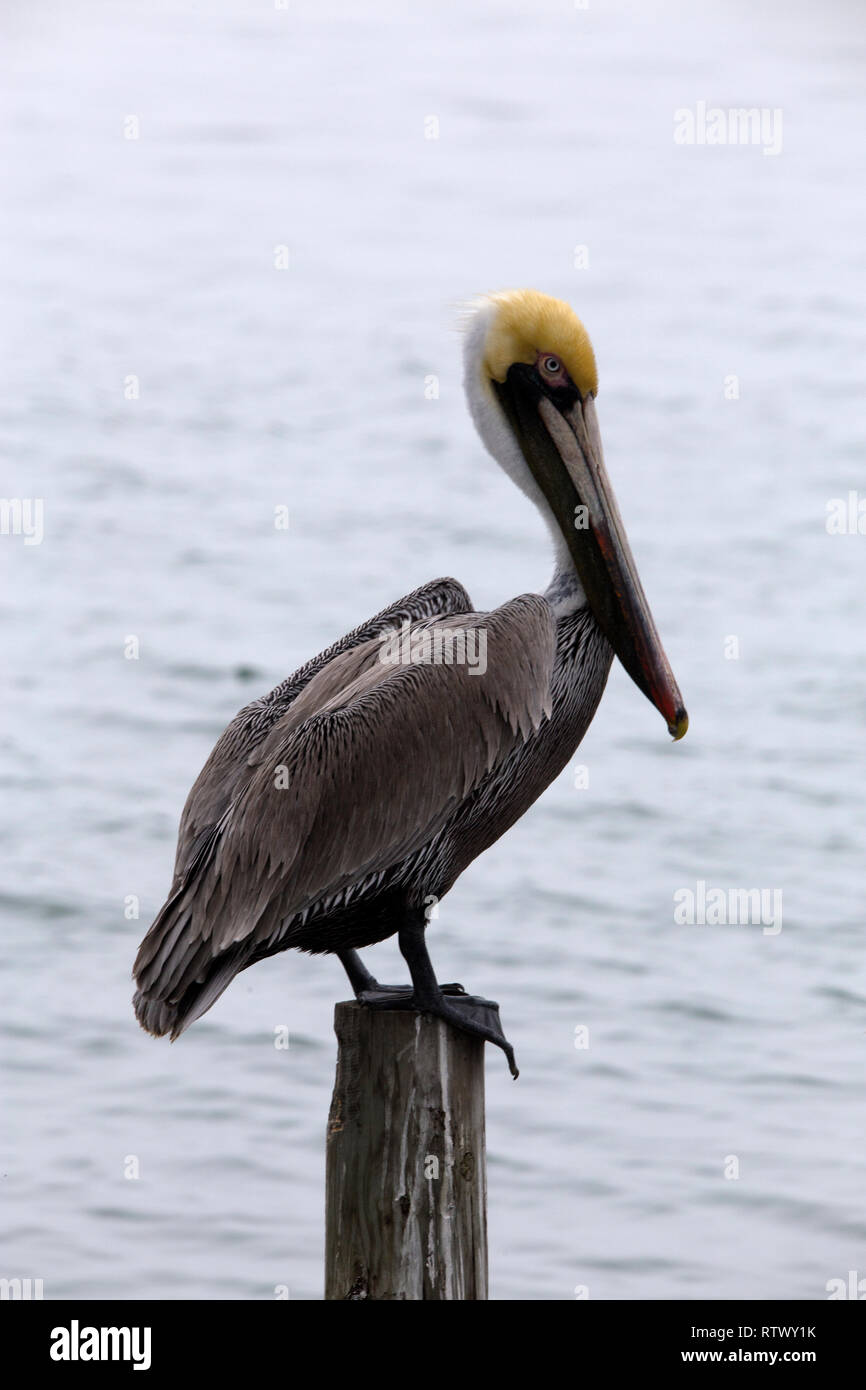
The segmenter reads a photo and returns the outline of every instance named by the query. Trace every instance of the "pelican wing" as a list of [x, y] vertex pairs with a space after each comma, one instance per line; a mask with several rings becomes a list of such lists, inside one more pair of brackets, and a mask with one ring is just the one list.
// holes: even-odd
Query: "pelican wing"
[[189, 793], [180, 821], [172, 894], [179, 889], [188, 871], [195, 869], [196, 858], [206, 849], [215, 829], [246, 777], [247, 760], [314, 677], [336, 657], [405, 622], [411, 623], [438, 615], [462, 614], [471, 611], [471, 600], [462, 585], [452, 578], [441, 578], [422, 586], [362, 624], [305, 664], [266, 695], [241, 709], [219, 738]]
[[341, 652], [321, 666], [247, 756], [245, 778], [235, 780], [235, 797], [194, 856], [180, 888], [171, 896], [144, 941], [135, 966], [138, 1016], [149, 1031], [178, 1033], [206, 1010], [238, 971], [276, 944], [292, 918], [386, 872], [430, 841], [487, 774], [535, 730], [550, 711], [550, 686], [555, 647], [554, 619], [547, 602], [537, 595], [525, 595], [486, 615], [464, 614], [424, 621], [412, 630], [443, 635], [463, 627], [486, 635], [486, 671], [468, 664], [390, 664], [382, 659], [382, 640], [373, 639]]

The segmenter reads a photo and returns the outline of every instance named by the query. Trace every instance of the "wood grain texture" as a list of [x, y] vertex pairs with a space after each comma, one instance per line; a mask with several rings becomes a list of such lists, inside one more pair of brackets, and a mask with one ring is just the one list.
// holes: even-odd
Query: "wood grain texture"
[[351, 1001], [338, 1004], [334, 1012], [339, 1056], [327, 1134], [326, 1207], [326, 1300], [485, 1300], [487, 1296], [486, 1165], [484, 1113], [484, 1043], [456, 1031], [444, 1022], [410, 1012], [376, 1012]]

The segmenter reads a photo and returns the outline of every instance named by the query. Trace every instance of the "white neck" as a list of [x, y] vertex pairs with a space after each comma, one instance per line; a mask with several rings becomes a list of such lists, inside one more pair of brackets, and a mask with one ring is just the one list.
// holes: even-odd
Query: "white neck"
[[586, 606], [587, 602], [585, 594], [571, 557], [566, 552], [565, 559], [558, 555], [555, 571], [550, 583], [545, 591], [544, 596], [551, 608], [556, 619], [570, 616]]
[[517, 486], [534, 504], [548, 527], [555, 550], [555, 571], [545, 595], [556, 617], [567, 616], [587, 603], [572, 559], [558, 524], [548, 503], [529, 467], [493, 389], [483, 370], [485, 340], [497, 308], [492, 302], [482, 301], [475, 309], [467, 325], [464, 343], [464, 388], [470, 413], [478, 433], [487, 450]]

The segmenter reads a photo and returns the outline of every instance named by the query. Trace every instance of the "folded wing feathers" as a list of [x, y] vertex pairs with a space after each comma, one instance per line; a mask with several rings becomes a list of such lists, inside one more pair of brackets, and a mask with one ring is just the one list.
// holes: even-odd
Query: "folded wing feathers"
[[267, 694], [241, 709], [220, 737], [189, 793], [180, 822], [173, 889], [177, 887], [190, 869], [197, 838], [212, 827], [230, 805], [244, 779], [246, 760], [315, 676], [336, 657], [403, 623], [424, 620], [432, 615], [465, 613], [471, 610], [471, 602], [463, 586], [451, 578], [442, 578], [422, 586], [359, 626], [306, 663]]

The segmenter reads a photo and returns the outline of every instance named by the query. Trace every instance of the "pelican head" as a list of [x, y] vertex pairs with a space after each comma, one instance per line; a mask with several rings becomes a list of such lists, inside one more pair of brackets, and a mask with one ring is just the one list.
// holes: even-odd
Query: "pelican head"
[[538, 507], [552, 531], [561, 564], [573, 567], [589, 608], [623, 666], [639, 688], [663, 716], [674, 740], [684, 737], [689, 720], [644, 594], [605, 467], [595, 405], [598, 383], [594, 352], [585, 328], [567, 303], [530, 290], [495, 293], [474, 304], [468, 319], [464, 354], [466, 395], [476, 428], [489, 452]]

